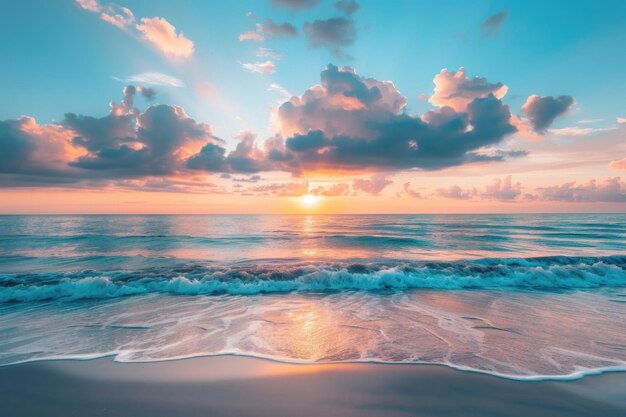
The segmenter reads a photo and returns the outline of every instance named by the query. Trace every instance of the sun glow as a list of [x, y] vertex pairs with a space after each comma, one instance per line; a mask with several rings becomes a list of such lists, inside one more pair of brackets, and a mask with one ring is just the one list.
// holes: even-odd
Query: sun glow
[[319, 200], [319, 197], [311, 194], [306, 194], [301, 197], [301, 200], [302, 204], [308, 207], [312, 207], [312, 206], [316, 205]]

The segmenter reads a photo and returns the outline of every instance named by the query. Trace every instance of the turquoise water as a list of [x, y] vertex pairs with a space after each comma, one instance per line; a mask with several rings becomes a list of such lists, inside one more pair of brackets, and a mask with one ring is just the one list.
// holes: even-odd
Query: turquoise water
[[565, 378], [626, 367], [626, 215], [428, 215], [254, 216], [0, 216], [0, 365], [47, 358], [83, 358], [113, 355], [120, 361], [148, 361], [217, 354], [241, 354], [294, 362], [370, 361], [412, 363], [437, 363], [516, 378]]

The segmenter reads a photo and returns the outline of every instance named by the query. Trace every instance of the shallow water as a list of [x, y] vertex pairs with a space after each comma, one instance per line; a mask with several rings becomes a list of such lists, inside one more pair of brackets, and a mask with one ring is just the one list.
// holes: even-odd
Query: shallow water
[[397, 215], [370, 216], [0, 216], [0, 365], [47, 358], [84, 358], [114, 354], [120, 361], [151, 361], [193, 356], [233, 353], [297, 362], [375, 361], [384, 362], [437, 363], [516, 378], [573, 377], [602, 370], [626, 368], [626, 215]]

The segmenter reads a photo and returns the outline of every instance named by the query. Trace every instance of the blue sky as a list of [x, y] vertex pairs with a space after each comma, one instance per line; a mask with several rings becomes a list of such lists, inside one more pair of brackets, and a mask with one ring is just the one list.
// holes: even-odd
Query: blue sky
[[[300, 92], [319, 81], [319, 72], [329, 63], [354, 66], [361, 75], [392, 80], [409, 101], [409, 109], [419, 111], [428, 107], [416, 98], [421, 93], [431, 94], [433, 87], [432, 78], [442, 68], [456, 69], [462, 66], [469, 72], [510, 86], [507, 102], [517, 109], [530, 93], [574, 95], [582, 111], [576, 116], [591, 119], [617, 117], [625, 105], [626, 85], [623, 69], [626, 64], [626, 3], [619, 1], [592, 2], [588, 1], [531, 1], [519, 2], [485, 1], [399, 2], [361, 1], [361, 9], [355, 16], [358, 29], [358, 40], [346, 50], [354, 59], [337, 58], [324, 48], [310, 49], [300, 29], [306, 21], [338, 15], [330, 0], [296, 14], [265, 1], [193, 2], [123, 1], [138, 16], [163, 16], [195, 43], [194, 68], [174, 65], [161, 55], [125, 33], [75, 6], [73, 1], [16, 1], [0, 15], [0, 45], [6, 61], [0, 69], [0, 82], [5, 100], [0, 101], [0, 118], [6, 119], [28, 114], [43, 122], [58, 120], [67, 111], [89, 114], [104, 114], [108, 101], [117, 97], [124, 84], [112, 79], [145, 72], [161, 72], [181, 79], [194, 78], [207, 82], [235, 103], [235, 113], [246, 121], [241, 123], [186, 91], [170, 91], [162, 100], [182, 105], [193, 116], [223, 127], [224, 137], [230, 137], [243, 127], [264, 133], [267, 129], [268, 116], [260, 110], [275, 104], [276, 94], [265, 91], [270, 83], [277, 83], [294, 93]], [[244, 15], [250, 11], [262, 19], [268, 17], [277, 22], [291, 21], [301, 32], [297, 38], [269, 40], [262, 45], [282, 52], [284, 56], [277, 64], [275, 75], [260, 75], [243, 72], [239, 63], [259, 61], [255, 54], [258, 42], [238, 42], [237, 36], [255, 23]], [[511, 12], [496, 35], [488, 38], [480, 28], [480, 23], [503, 8]]]
[[[26, 0], [5, 5], [0, 18], [0, 46], [4, 59], [0, 69], [0, 145], [5, 151], [7, 168], [0, 169], [0, 189], [27, 187], [70, 187], [59, 194], [110, 187], [120, 190], [145, 189], [198, 192], [197, 187], [240, 197], [317, 191], [321, 195], [342, 191], [342, 195], [418, 199], [452, 198], [490, 203], [490, 183], [516, 189], [511, 200], [531, 207], [541, 201], [602, 201], [611, 210], [626, 201], [626, 184], [618, 176], [626, 167], [623, 136], [626, 132], [626, 1], [405, 1], [341, 0], [359, 9], [351, 14], [339, 9], [333, 0], [185, 1]], [[504, 109], [508, 121], [498, 129], [497, 119], [489, 119], [489, 130], [470, 135], [479, 122], [470, 105], [491, 97]], [[438, 124], [453, 118], [469, 118], [461, 139], [460, 153], [445, 153], [439, 141], [454, 135]], [[570, 180], [581, 186], [565, 197], [542, 185], [562, 186]], [[167, 147], [157, 133], [174, 129], [172, 119], [180, 124]], [[397, 139], [411, 152], [419, 150], [411, 160], [393, 150]], [[242, 187], [231, 175], [248, 175], [255, 186]], [[343, 148], [342, 135], [363, 143], [363, 147]], [[355, 29], [335, 34], [334, 18]], [[152, 83], [146, 73], [176, 81]], [[368, 89], [389, 89], [380, 97], [369, 96]], [[335, 113], [315, 113], [314, 107], [337, 109]], [[404, 122], [413, 124], [413, 132], [398, 131]], [[617, 183], [617, 194], [601, 194]], [[265, 37], [262, 41], [242, 40], [242, 36]], [[445, 191], [456, 186], [465, 188], [456, 194]], [[121, 92], [129, 84], [138, 88]]]

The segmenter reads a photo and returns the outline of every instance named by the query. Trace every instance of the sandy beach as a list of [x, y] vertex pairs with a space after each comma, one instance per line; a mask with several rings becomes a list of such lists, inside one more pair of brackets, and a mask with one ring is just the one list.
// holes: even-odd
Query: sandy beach
[[42, 416], [152, 416], [445, 416], [624, 416], [626, 411], [626, 373], [608, 373], [572, 381], [519, 382], [481, 374], [459, 371], [442, 366], [366, 364], [295, 365], [243, 357], [221, 356], [148, 363], [116, 363], [110, 358], [81, 361], [60, 360], [36, 362], [0, 367], [0, 415], [13, 417]]

